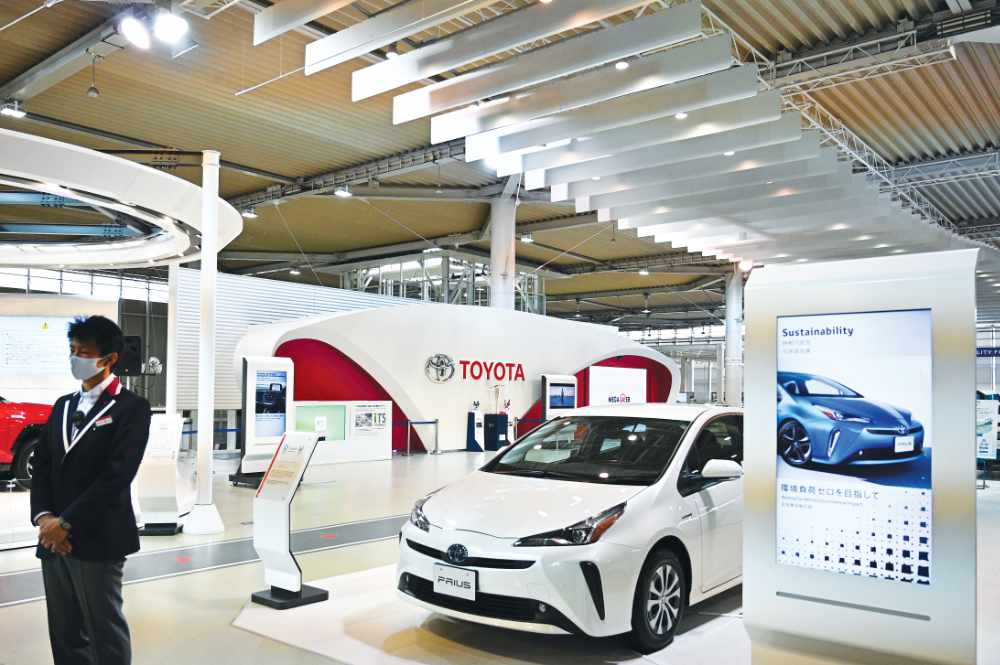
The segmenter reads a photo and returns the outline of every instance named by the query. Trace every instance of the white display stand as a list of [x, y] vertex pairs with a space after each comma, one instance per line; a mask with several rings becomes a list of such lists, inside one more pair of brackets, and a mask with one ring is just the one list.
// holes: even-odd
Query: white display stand
[[277, 609], [287, 609], [328, 599], [328, 591], [303, 585], [301, 571], [291, 550], [290, 536], [291, 522], [291, 504], [318, 443], [318, 435], [314, 433], [290, 432], [285, 435], [277, 447], [256, 494], [253, 505], [253, 544], [264, 565], [266, 582], [271, 588], [252, 594], [251, 601]]
[[542, 404], [543, 420], [547, 421], [558, 416], [558, 415], [575, 409], [578, 403], [576, 375], [542, 374]]
[[154, 414], [151, 420], [149, 437], [145, 453], [137, 475], [138, 501], [144, 525], [142, 535], [175, 535], [181, 531], [180, 517], [181, 511], [178, 499], [177, 462], [184, 419], [179, 415]]
[[[965, 665], [976, 663], [977, 587], [975, 463], [975, 250], [804, 265], [769, 267], [752, 272], [746, 291], [744, 617], [752, 642], [753, 665], [910, 665], [918, 663]], [[779, 413], [784, 427], [797, 417], [809, 421], [811, 459], [806, 465], [792, 464], [777, 450], [792, 450], [778, 441]], [[895, 441], [886, 447], [851, 448], [852, 459], [868, 465], [818, 464], [854, 439], [833, 439], [833, 433], [849, 426]], [[827, 384], [816, 382], [817, 374], [832, 378], [855, 393], [838, 400]], [[880, 428], [886, 412], [899, 423], [889, 430]], [[926, 424], [916, 445], [912, 420]], [[854, 522], [858, 528], [844, 528], [837, 520]]]
[[[388, 401], [348, 401], [336, 402], [296, 402], [296, 409], [319, 405], [326, 406], [343, 406], [345, 410], [344, 437], [335, 436], [318, 427], [324, 423], [299, 423], [300, 427], [289, 427], [299, 431], [315, 431], [321, 438], [310, 464], [310, 472], [321, 466], [341, 463], [388, 460], [392, 458], [392, 403]], [[311, 473], [306, 477], [306, 483], [312, 480]]]
[[647, 403], [647, 374], [646, 369], [617, 367], [595, 366], [589, 368], [588, 387], [589, 406], [600, 406], [612, 404], [639, 403]]
[[976, 400], [976, 416], [977, 428], [976, 432], [977, 446], [977, 459], [996, 461], [999, 444], [998, 439], [998, 425], [1000, 425], [1000, 401], [994, 400]]
[[[294, 364], [290, 358], [266, 357], [245, 357], [243, 379], [244, 401], [242, 413], [243, 453], [239, 471], [229, 476], [234, 485], [244, 484], [256, 487], [285, 432], [294, 428], [295, 418], [294, 385]], [[284, 413], [262, 413], [262, 405], [257, 403], [258, 381], [272, 381], [267, 377], [273, 374], [273, 383], [284, 383]]]

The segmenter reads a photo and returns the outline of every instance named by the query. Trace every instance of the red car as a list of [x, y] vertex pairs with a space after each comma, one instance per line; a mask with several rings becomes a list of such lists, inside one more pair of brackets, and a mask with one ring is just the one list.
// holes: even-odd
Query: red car
[[52, 410], [50, 405], [10, 402], [0, 397], [0, 474], [16, 480], [26, 488], [30, 488], [32, 475], [32, 462], [36, 446], [40, 438], [42, 430]]

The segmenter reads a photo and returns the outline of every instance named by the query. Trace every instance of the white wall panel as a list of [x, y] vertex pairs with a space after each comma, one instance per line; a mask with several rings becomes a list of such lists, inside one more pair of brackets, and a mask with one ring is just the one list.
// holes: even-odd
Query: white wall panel
[[801, 116], [797, 112], [783, 115], [780, 119], [772, 122], [673, 143], [667, 150], [660, 146], [650, 146], [579, 164], [558, 167], [553, 169], [527, 171], [525, 175], [525, 188], [530, 190], [592, 178], [625, 173], [645, 168], [677, 163], [712, 156], [722, 157], [723, 152], [729, 150], [741, 151], [796, 141], [802, 137]]
[[646, 4], [649, 0], [589, 0], [585, 2], [554, 2], [550, 4], [538, 3], [485, 22], [389, 60], [355, 71], [352, 80], [352, 101], [359, 101], [462, 66], [543, 37], [579, 28]]
[[[234, 374], [232, 358], [237, 344], [250, 325], [297, 319], [346, 311], [419, 304], [419, 301], [375, 295], [354, 291], [220, 273], [218, 279], [216, 340], [216, 409], [241, 409], [241, 378]], [[180, 269], [178, 295], [178, 409], [197, 409], [199, 305], [199, 270]]]
[[491, 4], [495, 0], [415, 0], [397, 5], [374, 16], [321, 39], [305, 44], [305, 74], [308, 76], [386, 46], [402, 39]]
[[607, 63], [698, 36], [701, 30], [701, 2], [691, 2], [607, 29], [584, 34], [504, 61], [498, 64], [455, 77], [398, 95], [393, 99], [393, 122], [398, 124], [459, 107], [519, 89], [523, 89]]
[[593, 104], [618, 97], [637, 93], [726, 69], [732, 64], [731, 41], [723, 37], [716, 37], [639, 59], [623, 72], [609, 66], [551, 82], [546, 85], [475, 107], [467, 107], [431, 118], [431, 142], [436, 143], [527, 122], [536, 118]]

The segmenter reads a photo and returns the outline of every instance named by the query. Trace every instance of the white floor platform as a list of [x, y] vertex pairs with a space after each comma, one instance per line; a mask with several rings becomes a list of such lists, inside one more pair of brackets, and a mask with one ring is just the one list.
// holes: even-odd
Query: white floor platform
[[644, 657], [628, 649], [620, 638], [591, 639], [568, 636], [540, 636], [455, 621], [424, 611], [397, 598], [394, 588], [394, 565], [310, 582], [330, 591], [330, 601], [291, 610], [277, 611], [249, 604], [235, 620], [233, 626], [350, 665], [505, 665], [528, 662], [538, 665], [604, 665], [645, 663], [659, 665], [741, 665], [750, 663], [750, 643], [741, 621], [739, 588], [690, 610], [673, 645], [661, 652]]

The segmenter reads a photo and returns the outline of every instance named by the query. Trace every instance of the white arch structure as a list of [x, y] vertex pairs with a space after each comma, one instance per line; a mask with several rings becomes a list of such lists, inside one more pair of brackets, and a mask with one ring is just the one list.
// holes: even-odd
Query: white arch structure
[[[0, 266], [74, 266], [84, 268], [133, 268], [194, 261], [199, 259], [198, 245], [192, 241], [202, 228], [202, 188], [177, 177], [128, 160], [89, 149], [23, 133], [0, 129], [0, 185], [74, 199], [133, 217], [154, 227], [154, 231], [141, 237], [83, 242], [25, 242], [0, 244]], [[242, 232], [241, 215], [223, 199], [217, 197], [218, 217], [217, 248], [225, 247]]]

